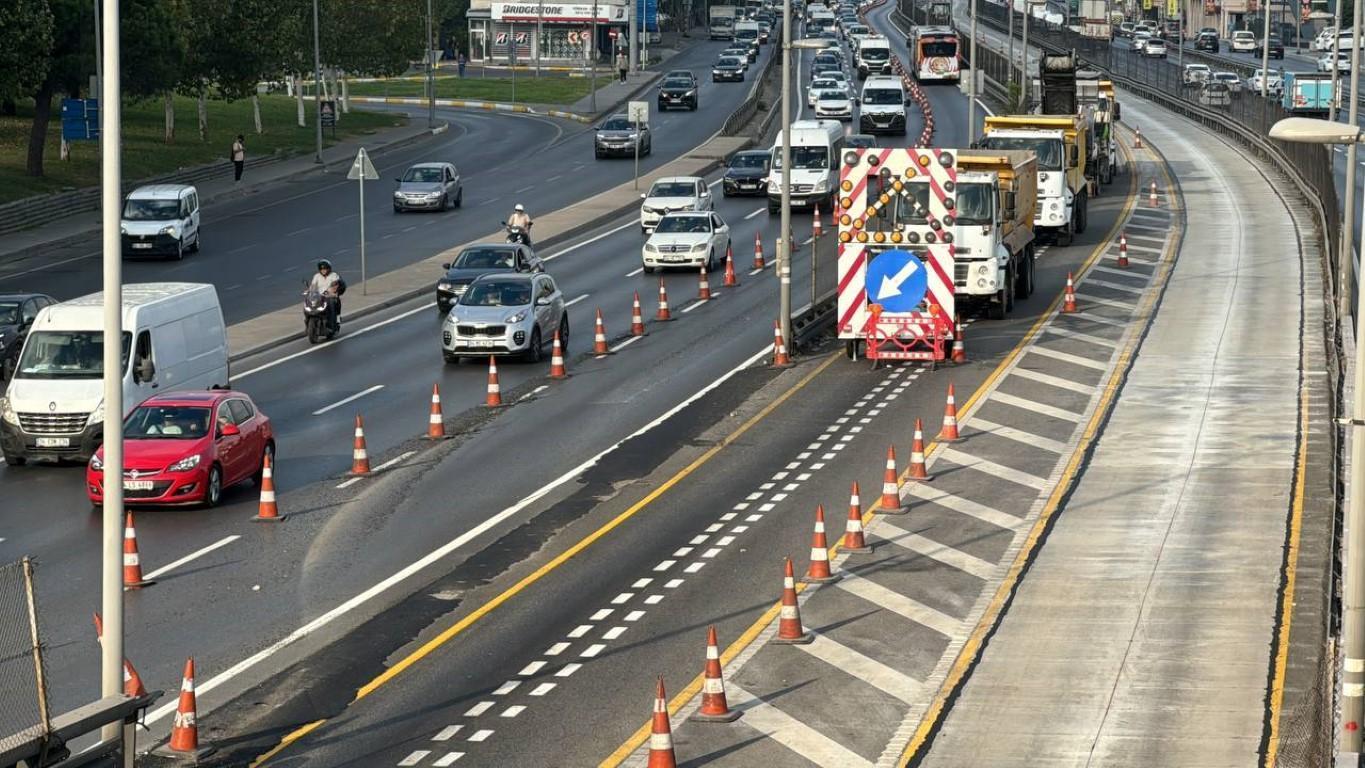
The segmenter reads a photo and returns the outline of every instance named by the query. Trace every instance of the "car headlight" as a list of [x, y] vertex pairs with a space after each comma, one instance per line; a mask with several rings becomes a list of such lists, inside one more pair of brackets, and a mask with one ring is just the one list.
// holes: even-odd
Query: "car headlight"
[[166, 471], [171, 472], [184, 472], [193, 469], [199, 465], [202, 457], [199, 453], [186, 457], [169, 466]]
[[508, 316], [504, 319], [504, 323], [509, 324], [516, 324], [521, 322], [527, 318], [528, 311], [524, 309], [520, 311]]
[[126, 226], [121, 225], [120, 228], [120, 234], [123, 235], [127, 235], [128, 233]]
[[644, 249], [647, 252], [653, 253], [657, 252], [657, 248], [654, 244], [646, 242]]
[[773, 193], [777, 193], [781, 191], [780, 183], [774, 180], [769, 180], [767, 184], [768, 191]]
[[825, 180], [821, 180], [814, 185], [812, 191], [816, 193], [820, 193], [826, 191], [827, 182]]
[[722, 70], [718, 69], [713, 69], [713, 76], [716, 75], [720, 75], [724, 74]]
[[1059, 210], [1059, 203], [1055, 200], [1050, 203], [1050, 210], [1055, 212]]
[[690, 97], [696, 95], [696, 89], [693, 89], [688, 91], [683, 94], [683, 97]]
[[707, 249], [708, 245], [707, 243], [701, 243], [692, 245], [690, 250], [693, 252], [699, 252], [703, 251]]
[[19, 421], [9, 398], [0, 398], [0, 418], [7, 423], [17, 426]]
[[987, 263], [982, 263], [977, 266], [977, 272], [980, 277], [985, 278], [990, 278], [994, 269], [994, 265]]
[[105, 404], [102, 399], [87, 419], [87, 426], [91, 426], [102, 423], [105, 413]]
[[159, 234], [164, 235], [168, 235], [172, 237], [178, 237], [178, 231], [176, 226], [172, 225], [164, 227], [160, 230]]
[[442, 281], [438, 283], [438, 288], [439, 290], [448, 292], [452, 291], [453, 287], [451, 283]]
[[1046, 171], [1039, 174], [1039, 182], [1047, 182], [1049, 179], [1049, 175]]
[[91, 456], [89, 463], [89, 466], [92, 471], [99, 472], [103, 470], [103, 463], [99, 456], [96, 454]]

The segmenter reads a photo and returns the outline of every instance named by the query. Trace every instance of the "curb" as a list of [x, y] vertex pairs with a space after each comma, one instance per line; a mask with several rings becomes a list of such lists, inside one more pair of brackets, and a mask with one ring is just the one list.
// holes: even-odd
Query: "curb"
[[[586, 124], [592, 122], [591, 117], [568, 111], [536, 109], [526, 105], [484, 101], [437, 98], [435, 102], [435, 106], [554, 117], [572, 120]], [[413, 106], [427, 106], [430, 102], [426, 99], [418, 97], [368, 97], [352, 96], [349, 100], [356, 103], [369, 104], [383, 104]]]

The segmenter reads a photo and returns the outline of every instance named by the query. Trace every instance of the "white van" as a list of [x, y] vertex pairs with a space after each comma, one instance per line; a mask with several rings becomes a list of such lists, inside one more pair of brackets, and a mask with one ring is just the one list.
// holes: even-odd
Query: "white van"
[[122, 257], [163, 256], [182, 260], [186, 251], [198, 252], [201, 246], [200, 205], [196, 188], [189, 185], [157, 184], [137, 188], [126, 197], [121, 223]]
[[865, 79], [872, 75], [885, 74], [889, 76], [892, 72], [891, 60], [892, 54], [889, 41], [886, 37], [879, 35], [871, 35], [860, 41], [856, 58], [858, 75], [859, 79]]
[[[41, 309], [26, 339], [5, 398], [0, 399], [0, 444], [6, 463], [17, 466], [38, 457], [86, 461], [101, 444], [105, 414], [103, 396], [103, 298], [100, 292]], [[123, 407], [124, 415], [153, 394], [228, 385], [229, 375], [227, 335], [216, 291], [213, 285], [185, 283], [143, 283], [123, 286]]]
[[[803, 120], [792, 123], [791, 140], [792, 175], [790, 200], [793, 208], [819, 205], [827, 211], [831, 210], [838, 178], [838, 163], [844, 143], [844, 131], [841, 123], [833, 120]], [[770, 214], [779, 213], [781, 208], [782, 165], [781, 161], [783, 136], [779, 130], [771, 151], [772, 163], [767, 185], [768, 209]]]
[[894, 76], [872, 76], [866, 80], [861, 94], [860, 105], [859, 132], [867, 134], [878, 133], [886, 133], [904, 136], [907, 132], [906, 95], [901, 79]]

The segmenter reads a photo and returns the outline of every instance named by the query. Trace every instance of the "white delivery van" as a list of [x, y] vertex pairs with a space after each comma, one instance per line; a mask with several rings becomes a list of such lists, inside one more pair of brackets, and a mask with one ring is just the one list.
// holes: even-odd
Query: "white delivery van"
[[[844, 131], [841, 123], [833, 120], [800, 120], [792, 123], [791, 140], [792, 177], [790, 199], [793, 208], [808, 207], [818, 204], [826, 211], [831, 211], [838, 178], [838, 163], [844, 143]], [[782, 165], [781, 160], [783, 136], [779, 130], [771, 151], [772, 163], [767, 188], [769, 214], [779, 213], [781, 204]]]
[[121, 220], [122, 253], [125, 258], [132, 257], [157, 256], [183, 259], [186, 251], [197, 252], [201, 249], [200, 203], [196, 188], [189, 185], [158, 184], [136, 188], [126, 199]]
[[[28, 334], [7, 392], [0, 402], [0, 448], [8, 465], [22, 465], [30, 458], [42, 457], [86, 461], [101, 444], [106, 409], [103, 400], [103, 298], [100, 292], [43, 308]], [[214, 285], [187, 283], [148, 283], [124, 285], [122, 308], [123, 340], [122, 345], [123, 415], [153, 394], [228, 385], [229, 379], [228, 348], [224, 322]]]
[[888, 75], [892, 74], [891, 49], [888, 39], [880, 35], [869, 35], [860, 42], [856, 58], [858, 77], [862, 79], [881, 74]]
[[888, 133], [903, 136], [907, 134], [906, 95], [902, 81], [899, 77], [874, 75], [866, 80], [862, 91], [860, 108], [859, 129], [863, 134]]

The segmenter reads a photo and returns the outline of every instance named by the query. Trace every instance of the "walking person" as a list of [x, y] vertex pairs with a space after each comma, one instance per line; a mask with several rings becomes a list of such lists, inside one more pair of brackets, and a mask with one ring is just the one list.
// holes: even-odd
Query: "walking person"
[[465, 73], [468, 60], [464, 52], [460, 51], [457, 56], [458, 74], [461, 78], [465, 77]]
[[244, 135], [238, 134], [231, 147], [231, 158], [234, 168], [234, 183], [240, 183], [243, 174], [245, 158]]
[[627, 80], [627, 76], [629, 68], [629, 62], [627, 54], [624, 50], [618, 50], [616, 58], [616, 66], [618, 70], [620, 83], [625, 83]]

